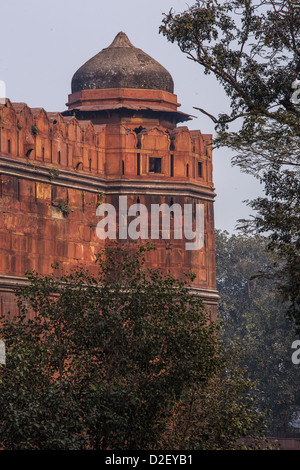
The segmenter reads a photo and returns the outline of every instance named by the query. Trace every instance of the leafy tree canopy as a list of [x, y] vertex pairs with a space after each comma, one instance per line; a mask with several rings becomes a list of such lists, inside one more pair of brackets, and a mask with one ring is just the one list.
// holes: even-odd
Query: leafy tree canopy
[[227, 354], [218, 339], [218, 324], [210, 322], [209, 315], [200, 299], [190, 294], [189, 281], [178, 281], [157, 271], [144, 268], [144, 256], [148, 247], [132, 248], [113, 244], [105, 249], [98, 257], [99, 274], [94, 276], [82, 267], [67, 275], [59, 276], [59, 268], [51, 275], [43, 277], [35, 273], [28, 273], [28, 285], [18, 291], [19, 314], [10, 319], [1, 319], [0, 336], [5, 342], [7, 351], [7, 364], [0, 369], [0, 442], [3, 449], [171, 449], [202, 449], [235, 448], [246, 443], [239, 438], [252, 438], [251, 445], [261, 438], [264, 427], [264, 415], [257, 411], [254, 385], [239, 368], [238, 361]]
[[260, 407], [269, 409], [269, 418], [268, 435], [274, 437], [299, 436], [299, 429], [292, 426], [295, 417], [299, 416], [300, 409], [299, 378], [300, 370], [298, 364], [293, 364], [292, 357], [293, 352], [292, 345], [297, 338], [288, 320], [282, 315], [283, 307], [278, 301], [272, 277], [257, 277], [256, 273], [260, 270], [270, 269], [273, 262], [271, 255], [265, 249], [267, 242], [266, 237], [245, 235], [230, 235], [226, 232], [216, 231], [216, 240], [217, 287], [220, 295], [219, 316], [224, 323], [221, 336], [227, 344], [235, 343], [240, 344], [245, 353], [244, 360], [244, 365], [250, 376], [258, 381], [258, 386], [261, 391], [260, 400]]
[[[225, 145], [239, 152], [235, 160], [246, 171], [253, 171], [256, 175], [258, 169], [264, 168], [275, 159], [277, 163], [299, 165], [300, 108], [291, 101], [294, 90], [292, 86], [300, 72], [300, 8], [297, 0], [268, 1], [238, 0], [230, 1], [200, 0], [182, 13], [170, 12], [164, 16], [160, 31], [170, 42], [176, 42], [188, 58], [200, 64], [206, 74], [213, 74], [223, 87], [230, 100], [231, 113], [221, 112], [217, 118], [201, 108], [195, 108], [213, 118], [219, 132], [214, 144], [221, 146]], [[228, 124], [240, 118], [242, 123], [240, 132], [227, 132]], [[285, 144], [286, 148], [278, 149], [278, 140]]]
[[[232, 1], [198, 0], [184, 12], [176, 13], [172, 10], [164, 16], [160, 31], [170, 42], [176, 42], [189, 59], [198, 63], [206, 74], [213, 74], [225, 90], [230, 102], [230, 112], [222, 111], [216, 118], [203, 108], [196, 108], [211, 118], [216, 125], [217, 134], [213, 144], [217, 147], [227, 147], [234, 151], [232, 162], [244, 171], [260, 178], [265, 190], [264, 196], [247, 203], [255, 210], [255, 217], [243, 222], [242, 228], [269, 236], [267, 248], [278, 256], [278, 267], [274, 274], [284, 301], [288, 301], [287, 313], [294, 321], [297, 331], [300, 331], [300, 223], [299, 211], [300, 187], [299, 181], [300, 171], [300, 61], [300, 8], [298, 0], [236, 0]], [[237, 130], [230, 130], [230, 124], [236, 120], [239, 125]]]

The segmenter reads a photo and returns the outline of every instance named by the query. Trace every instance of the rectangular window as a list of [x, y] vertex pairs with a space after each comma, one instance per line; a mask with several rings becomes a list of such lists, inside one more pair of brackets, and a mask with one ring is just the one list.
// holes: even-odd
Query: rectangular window
[[174, 156], [175, 155], [171, 154], [170, 159], [170, 176], [173, 177], [174, 175]]
[[138, 153], [137, 156], [137, 175], [140, 175], [140, 153]]
[[202, 171], [202, 163], [200, 162], [198, 162], [198, 177], [202, 177], [203, 176]]
[[8, 153], [11, 153], [11, 141], [9, 138], [8, 143]]
[[161, 173], [161, 158], [151, 157], [149, 159], [149, 172], [152, 173]]

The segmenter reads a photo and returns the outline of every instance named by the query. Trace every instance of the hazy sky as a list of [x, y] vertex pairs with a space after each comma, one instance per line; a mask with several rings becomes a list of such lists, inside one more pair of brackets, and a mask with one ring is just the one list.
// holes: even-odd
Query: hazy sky
[[[0, 31], [1, 56], [0, 63], [0, 80], [5, 81], [7, 97], [13, 102], [25, 102], [31, 107], [42, 107], [47, 111], [65, 111], [72, 77], [76, 70], [91, 57], [110, 44], [119, 31], [124, 31], [135, 46], [143, 50], [163, 65], [172, 75], [181, 111], [195, 115], [196, 118], [188, 123], [189, 129], [200, 129], [202, 133], [214, 133], [214, 127], [210, 119], [193, 109], [194, 105], [203, 108], [215, 115], [228, 109], [228, 102], [221, 87], [212, 76], [204, 75], [201, 67], [191, 61], [181, 52], [176, 44], [169, 43], [165, 37], [158, 33], [163, 16], [171, 8], [179, 12], [184, 10], [194, 1], [176, 0], [154, 0], [150, 1], [134, 0], [53, 0], [49, 1], [33, 0], [2, 0], [0, 7], [1, 26]], [[218, 150], [213, 153], [214, 169], [214, 181], [217, 195], [215, 205], [215, 227], [233, 232], [237, 219], [249, 216], [249, 209], [243, 201], [255, 197], [261, 188], [254, 178], [241, 173], [239, 169], [231, 167], [230, 161], [231, 155], [227, 150]]]

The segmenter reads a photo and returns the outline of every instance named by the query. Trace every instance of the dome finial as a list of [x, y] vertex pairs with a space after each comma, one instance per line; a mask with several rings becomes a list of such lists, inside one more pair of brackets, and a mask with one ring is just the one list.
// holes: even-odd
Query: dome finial
[[127, 36], [124, 32], [119, 32], [116, 36], [113, 41], [109, 47], [134, 47]]
[[152, 89], [173, 93], [173, 80], [169, 72], [160, 64], [146, 53], [132, 45], [127, 36], [124, 32], [119, 32], [114, 39], [110, 46], [102, 50], [79, 68], [72, 78], [72, 93], [82, 90], [95, 89], [121, 88]]

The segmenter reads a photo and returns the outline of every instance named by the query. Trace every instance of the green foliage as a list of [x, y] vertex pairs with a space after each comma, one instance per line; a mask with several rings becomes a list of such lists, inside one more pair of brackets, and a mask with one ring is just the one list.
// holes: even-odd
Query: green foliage
[[32, 134], [36, 136], [37, 135], [39, 134], [39, 130], [37, 126], [35, 125], [33, 125], [31, 129]]
[[[277, 280], [283, 301], [288, 300], [287, 313], [294, 321], [296, 330], [300, 332], [300, 301], [299, 297], [300, 259], [299, 207], [300, 127], [300, 106], [292, 100], [293, 84], [300, 72], [300, 15], [299, 2], [295, 0], [268, 1], [238, 0], [220, 2], [216, 0], [198, 0], [184, 12], [175, 14], [172, 10], [164, 16], [160, 31], [170, 42], [176, 42], [188, 58], [198, 63], [207, 74], [213, 74], [222, 86], [230, 102], [230, 112], [223, 111], [216, 118], [202, 108], [196, 108], [211, 118], [216, 125], [217, 134], [214, 143], [215, 147], [227, 147], [234, 152], [232, 162], [244, 171], [259, 178], [265, 189], [265, 197], [252, 201], [248, 204], [256, 211], [254, 218], [247, 223], [247, 229], [269, 236], [268, 249], [278, 257]], [[236, 130], [230, 132], [230, 123], [236, 121], [239, 125]]]
[[[266, 197], [261, 197], [256, 199], [249, 204], [258, 214], [252, 224], [258, 233], [270, 233], [267, 240], [266, 248], [276, 256], [277, 260], [277, 266], [274, 272], [273, 277], [276, 282], [277, 288], [281, 295], [283, 301], [287, 302], [286, 311], [287, 316], [293, 320], [297, 333], [300, 333], [300, 185], [299, 180], [292, 171], [287, 170], [280, 172], [275, 169], [265, 173], [263, 177], [265, 184]], [[244, 221], [246, 230], [251, 228], [251, 224], [247, 221]]]
[[300, 30], [299, 7], [295, 0], [271, 1], [256, 2], [252, 0], [239, 0], [219, 2], [215, 0], [199, 0], [184, 12], [176, 14], [172, 10], [164, 16], [160, 31], [170, 42], [176, 42], [180, 48], [190, 59], [199, 63], [207, 74], [213, 73], [224, 89], [230, 100], [231, 114], [221, 113], [215, 121], [219, 128], [225, 130], [227, 124], [238, 118], [244, 118], [244, 126], [254, 126], [263, 124], [266, 119], [288, 124], [299, 131], [299, 110], [291, 103], [292, 83], [300, 72], [299, 53], [299, 34]]
[[60, 173], [59, 169], [53, 168], [49, 168], [48, 170], [50, 175], [50, 179], [51, 181], [58, 177], [60, 174]]
[[71, 211], [68, 201], [69, 200], [64, 199], [62, 200], [61, 200], [55, 204], [54, 204], [62, 213], [64, 217], [67, 217]]
[[222, 342], [222, 354], [227, 356], [226, 366], [220, 374], [216, 376], [200, 389], [192, 388], [186, 391], [184, 398], [174, 409], [171, 429], [168, 434], [168, 444], [164, 448], [181, 449], [214, 450], [246, 450], [272, 448], [263, 437], [266, 430], [266, 420], [267, 412], [258, 410], [258, 398], [260, 394], [255, 382], [248, 375], [247, 369], [241, 365], [242, 356], [240, 349], [232, 345], [227, 348]]
[[231, 372], [226, 354], [217, 338], [219, 328], [216, 323], [211, 323], [201, 300], [190, 295], [189, 280], [179, 281], [158, 271], [145, 268], [144, 263], [148, 247], [123, 246], [111, 244], [97, 258], [98, 275], [93, 275], [84, 268], [79, 268], [67, 275], [59, 276], [56, 269], [53, 275], [43, 277], [35, 273], [28, 273], [29, 285], [18, 290], [19, 314], [11, 319], [2, 319], [0, 337], [6, 342], [7, 366], [0, 368], [0, 443], [4, 449], [146, 449], [215, 448], [236, 448], [240, 437], [251, 436], [253, 444], [262, 436], [263, 420], [252, 397], [253, 385], [242, 373], [237, 380], [230, 380]]
[[[230, 235], [226, 232], [216, 231], [216, 246], [217, 284], [220, 296], [219, 315], [224, 323], [222, 338], [228, 344], [240, 344], [245, 354], [243, 364], [250, 377], [258, 381], [258, 387], [261, 392], [260, 399], [260, 408], [267, 408], [270, 413], [268, 435], [286, 437], [293, 433], [299, 436], [299, 431], [290, 425], [293, 415], [300, 411], [300, 397], [298, 384], [300, 379], [300, 371], [299, 366], [292, 363], [292, 344], [295, 339], [294, 333], [290, 326], [290, 322], [284, 318], [282, 304], [277, 301], [274, 283], [272, 276], [274, 261], [266, 249], [268, 240], [261, 236], [237, 235]], [[269, 273], [269, 278], [256, 275], [262, 270]]]

